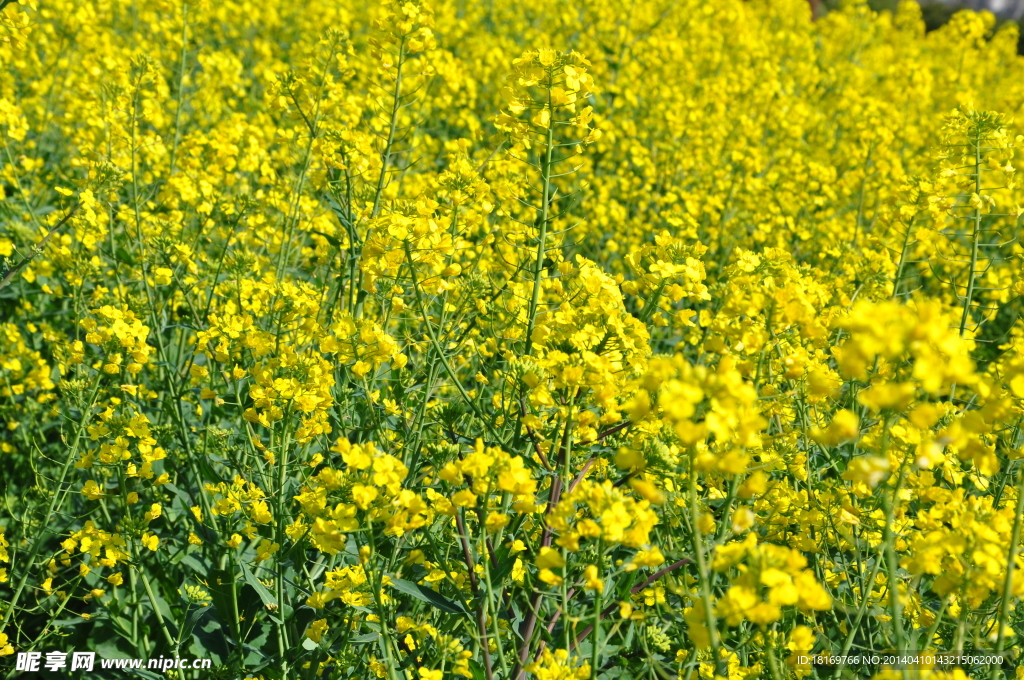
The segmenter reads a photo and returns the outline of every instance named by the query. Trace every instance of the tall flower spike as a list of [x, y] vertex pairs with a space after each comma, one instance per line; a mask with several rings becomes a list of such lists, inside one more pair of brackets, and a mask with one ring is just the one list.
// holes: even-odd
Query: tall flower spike
[[587, 144], [599, 138], [600, 133], [592, 127], [593, 107], [583, 103], [593, 91], [593, 80], [588, 71], [590, 63], [584, 56], [574, 51], [563, 53], [548, 49], [528, 51], [512, 62], [512, 72], [502, 93], [507, 102], [507, 111], [494, 118], [495, 125], [513, 143], [519, 143], [529, 150], [533, 142], [542, 140], [551, 126], [564, 125], [573, 128], [578, 142]]

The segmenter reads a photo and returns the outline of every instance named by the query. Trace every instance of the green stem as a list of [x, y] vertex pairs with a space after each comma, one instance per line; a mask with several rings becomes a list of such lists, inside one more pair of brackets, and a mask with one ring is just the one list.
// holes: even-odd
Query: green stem
[[[275, 562], [278, 571], [275, 577], [275, 586], [278, 609], [275, 625], [277, 641], [281, 655], [280, 664], [283, 677], [288, 677], [287, 643], [287, 633], [285, 629], [284, 608], [284, 579], [283, 550], [279, 549]], [[284, 432], [282, 442], [278, 480], [277, 496], [275, 500], [275, 540], [280, 546], [284, 546], [285, 507], [284, 503], [289, 454], [290, 449], [288, 431]]]
[[101, 373], [97, 373], [94, 380], [92, 393], [88, 406], [84, 408], [72, 445], [67, 452], [56, 487], [57, 492], [53, 493], [37, 534], [28, 554], [22, 574], [11, 598], [7, 605], [3, 620], [0, 624], [0, 631], [5, 630], [24, 590], [31, 571], [31, 566], [37, 555], [44, 541], [48, 536], [47, 529], [50, 525], [51, 520], [57, 509], [58, 501], [66, 498], [66, 494], [60, 494], [59, 490], [64, 486], [68, 473], [77, 457], [78, 450], [82, 434], [89, 419], [99, 391]]
[[410, 274], [417, 304], [431, 343], [438, 358], [453, 384], [463, 399], [470, 407], [476, 416], [495, 440], [503, 445], [504, 443], [487, 417], [481, 412], [476, 403], [467, 393], [450, 364], [442, 349], [428, 315], [416, 276], [415, 267], [409, 243], [405, 241], [404, 248], [410, 268]]
[[911, 238], [911, 233], [913, 225], [913, 220], [906, 225], [906, 233], [905, 231], [896, 273], [893, 282], [893, 288], [890, 297], [895, 299], [899, 294], [899, 288], [905, 271], [906, 263], [906, 258]]
[[[1011, 533], [1011, 538], [998, 620], [998, 628], [995, 655], [1002, 656], [1004, 649], [1006, 621], [1008, 617], [1013, 591], [1013, 580], [1021, 532], [1022, 516], [1024, 512], [1024, 471], [1018, 470], [1017, 497], [1015, 507], [1015, 513]], [[991, 671], [991, 676], [993, 680], [998, 677], [999, 667], [994, 665]]]
[[[541, 167], [542, 177], [542, 202], [540, 207], [538, 240], [533, 275], [533, 288], [528, 317], [528, 322], [524, 355], [531, 356], [533, 340], [533, 332], [535, 327], [542, 286], [543, 263], [545, 258], [546, 241], [549, 217], [549, 208], [551, 185], [551, 171], [553, 147], [553, 129], [554, 121], [551, 120], [547, 128], [546, 145], [543, 162]], [[549, 90], [548, 101], [548, 108], [553, 111]]]
[[169, 174], [173, 175], [175, 171], [178, 148], [180, 143], [181, 121], [183, 90], [187, 54], [188, 4], [187, 0], [182, 5], [182, 31], [181, 35], [182, 45], [180, 56], [176, 105], [174, 124], [174, 135], [169, 163]]
[[901, 656], [906, 653], [904, 632], [902, 622], [902, 608], [899, 598], [899, 581], [897, 572], [898, 566], [894, 547], [895, 537], [892, 526], [895, 510], [894, 506], [899, 500], [899, 495], [905, 476], [905, 464], [901, 464], [895, 488], [891, 500], [886, 499], [886, 521], [883, 536], [883, 542], [888, 582], [891, 615], [893, 624], [893, 631], [898, 652]]
[[[602, 628], [601, 624], [602, 620], [603, 597], [603, 590], [599, 588], [595, 590], [593, 635], [594, 636], [592, 644], [591, 667], [591, 676], [592, 680], [597, 680], [597, 675], [599, 666]], [[597, 579], [603, 579], [603, 539], [599, 536], [597, 550]]]
[[[959, 333], [961, 337], [965, 334], [977, 276], [977, 264], [980, 246], [982, 214], [980, 208], [975, 208], [973, 217], [972, 246], [969, 274], [962, 315], [959, 329]], [[974, 168], [975, 194], [980, 196], [981, 190], [981, 140], [975, 140], [975, 164]]]
[[157, 601], [149, 579], [145, 570], [140, 568], [138, 571], [158, 622], [158, 624], [169, 647], [170, 653], [177, 658], [178, 652], [174, 639], [171, 635]]
[[691, 450], [689, 465], [689, 496], [692, 527], [692, 537], [696, 562], [698, 567], [700, 594], [705, 616], [705, 624], [708, 629], [709, 640], [715, 666], [715, 675], [726, 675], [725, 665], [719, 654], [719, 643], [711, 596], [710, 579], [704, 553], [704, 548], [698, 521], [699, 512], [696, 489], [696, 470], [694, 462], [695, 452]]
[[381, 169], [377, 182], [374, 197], [374, 201], [370, 217], [375, 218], [379, 213], [381, 200], [390, 162], [397, 129], [398, 113], [401, 107], [403, 70], [406, 55], [405, 50], [405, 37], [400, 38], [398, 56], [396, 63], [395, 87], [392, 97], [392, 108], [390, 116], [387, 139], [381, 158]]

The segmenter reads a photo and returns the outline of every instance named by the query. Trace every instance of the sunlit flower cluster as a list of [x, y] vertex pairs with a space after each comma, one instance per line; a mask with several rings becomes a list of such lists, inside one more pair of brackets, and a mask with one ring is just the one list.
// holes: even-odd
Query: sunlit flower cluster
[[[1016, 26], [967, 10], [929, 33], [916, 2], [877, 12], [859, 0], [817, 8], [804, 0], [665, 0], [282, 2], [0, 0], [0, 528], [0, 665], [60, 640], [129, 657], [209, 657], [219, 677], [469, 680], [913, 678], [1024, 677], [1019, 638], [1024, 632], [1024, 469], [1024, 250], [1018, 242], [1024, 199], [1016, 168], [1024, 78]], [[809, 654], [915, 653], [929, 651], [1001, 655], [1001, 668], [830, 667], [806, 661]]]

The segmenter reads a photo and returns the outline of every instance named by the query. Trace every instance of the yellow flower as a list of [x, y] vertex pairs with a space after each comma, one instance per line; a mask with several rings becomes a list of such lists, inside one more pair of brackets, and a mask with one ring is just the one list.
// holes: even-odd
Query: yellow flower
[[468, 490], [462, 490], [457, 492], [452, 496], [451, 500], [454, 505], [458, 507], [470, 507], [475, 506], [477, 502], [477, 496]]
[[13, 654], [14, 650], [13, 645], [10, 644], [8, 636], [4, 633], [0, 632], [0, 656], [7, 656]]
[[265, 501], [260, 500], [255, 502], [251, 507], [251, 516], [253, 520], [258, 523], [265, 524], [271, 522], [273, 518], [268, 505]]
[[599, 576], [598, 568], [594, 565], [588, 565], [584, 571], [584, 586], [586, 590], [592, 590], [600, 593], [604, 593], [604, 583]]
[[167, 285], [171, 283], [173, 279], [173, 270], [166, 267], [159, 267], [154, 270], [154, 280], [157, 285]]
[[540, 569], [537, 577], [543, 582], [551, 586], [559, 586], [563, 583], [564, 579], [549, 569]]
[[378, 492], [376, 488], [367, 485], [357, 484], [352, 487], [352, 498], [356, 505], [363, 510], [367, 509], [370, 505], [378, 496]]
[[847, 469], [843, 474], [844, 479], [865, 483], [873, 488], [887, 477], [890, 471], [889, 459], [877, 456], [860, 456], [851, 461]]
[[98, 500], [104, 495], [103, 492], [97, 483], [93, 480], [88, 480], [82, 488], [82, 494], [86, 496], [89, 500]]
[[575, 657], [570, 657], [568, 651], [564, 649], [558, 649], [553, 652], [549, 649], [545, 649], [541, 654], [540, 658], [527, 666], [525, 670], [539, 680], [584, 680], [591, 676], [591, 668], [589, 664]]
[[535, 561], [536, 566], [540, 569], [560, 568], [565, 566], [566, 562], [558, 550], [548, 547], [541, 547], [539, 552]]
[[329, 628], [326, 619], [320, 619], [312, 622], [307, 629], [305, 634], [307, 638], [319, 644], [323, 635]]
[[262, 539], [257, 549], [256, 562], [264, 561], [268, 559], [280, 549], [280, 544], [269, 540], [270, 539]]
[[488, 532], [496, 532], [507, 526], [509, 524], [510, 520], [509, 516], [503, 513], [491, 511], [488, 515], [485, 521], [485, 526]]
[[651, 549], [638, 551], [631, 564], [626, 567], [627, 570], [632, 570], [641, 567], [655, 567], [665, 563], [665, 558], [658, 546], [653, 546]]

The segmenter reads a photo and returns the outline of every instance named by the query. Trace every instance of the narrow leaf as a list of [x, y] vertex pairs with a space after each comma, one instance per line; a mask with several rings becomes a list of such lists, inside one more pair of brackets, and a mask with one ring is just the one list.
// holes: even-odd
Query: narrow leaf
[[467, 614], [465, 608], [458, 603], [451, 601], [434, 590], [424, 587], [412, 582], [396, 578], [391, 578], [391, 586], [400, 591], [428, 603], [437, 608], [448, 613], [457, 614]]

